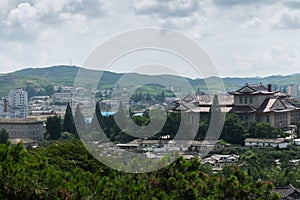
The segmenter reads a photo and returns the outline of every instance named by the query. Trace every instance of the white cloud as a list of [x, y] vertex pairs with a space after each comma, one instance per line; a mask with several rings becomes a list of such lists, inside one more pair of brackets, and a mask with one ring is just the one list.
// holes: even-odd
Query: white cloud
[[26, 27], [28, 21], [34, 19], [37, 14], [36, 10], [28, 3], [20, 3], [17, 8], [11, 11], [8, 16], [4, 23], [9, 26], [11, 26], [16, 23], [16, 24], [20, 24], [24, 27]]
[[[299, 41], [300, 21], [299, 0], [285, 0], [281, 1], [269, 0], [200, 0], [163, 0], [124, 0], [120, 1], [88, 0], [1, 0], [0, 7], [0, 61], [8, 66], [18, 65], [23, 67], [66, 63], [71, 56], [76, 63], [80, 65], [90, 52], [100, 43], [111, 36], [127, 30], [143, 27], [155, 26], [174, 29], [193, 38], [206, 48], [213, 59], [224, 67], [221, 71], [225, 74], [243, 75], [244, 74], [259, 75], [283, 72], [293, 70], [286, 66], [294, 66], [294, 71], [297, 70], [297, 56], [299, 56], [300, 48], [295, 41]], [[289, 46], [277, 51], [275, 47], [271, 50], [270, 46], [285, 44]], [[230, 59], [233, 54], [234, 58]]]
[[300, 68], [300, 63], [298, 59], [300, 55], [299, 51], [295, 50], [286, 44], [274, 46], [269, 50], [264, 52], [254, 53], [252, 55], [244, 56], [240, 56], [238, 55], [232, 56], [233, 62], [237, 68], [242, 69], [246, 71], [252, 72], [247, 75], [254, 75], [253, 72], [255, 73], [260, 76], [264, 76], [269, 75], [273, 73], [282, 74], [288, 74], [297, 72]]
[[138, 14], [154, 15], [158, 15], [164, 17], [185, 17], [193, 14], [198, 8], [198, 1], [196, 0], [177, 0], [171, 1], [147, 0], [144, 0], [140, 1], [136, 1], [135, 8], [135, 12]]
[[238, 27], [241, 29], [256, 28], [263, 24], [263, 22], [260, 18], [256, 17], [254, 17], [252, 18], [247, 20]]
[[276, 28], [283, 29], [299, 29], [300, 27], [300, 12], [297, 10], [293, 10], [293, 11], [286, 9], [284, 9], [284, 10], [275, 16], [270, 20], [272, 26]]

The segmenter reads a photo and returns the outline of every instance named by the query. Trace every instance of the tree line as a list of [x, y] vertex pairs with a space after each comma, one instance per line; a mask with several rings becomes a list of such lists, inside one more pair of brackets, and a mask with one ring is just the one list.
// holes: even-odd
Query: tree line
[[[115, 121], [116, 115], [128, 116], [124, 112], [126, 111], [121, 104], [116, 114], [107, 116], [102, 115], [100, 106], [97, 102], [94, 115], [91, 124], [87, 124], [83, 115], [80, 110], [79, 104], [77, 105], [74, 117], [70, 105], [68, 102], [63, 120], [58, 116], [49, 117], [46, 122], [46, 134], [45, 138], [51, 140], [56, 140], [60, 138], [69, 138], [67, 137], [79, 138], [78, 131], [79, 126], [81, 132], [85, 135], [95, 139], [97, 139], [98, 130], [101, 128], [108, 138], [113, 142], [126, 143], [136, 138], [136, 137], [127, 134], [123, 129], [123, 132]], [[246, 129], [240, 118], [235, 114], [231, 113], [227, 113], [225, 119], [223, 128], [221, 131], [220, 139], [232, 144], [236, 144], [243, 145], [245, 138], [249, 137], [252, 138], [271, 138], [284, 137], [286, 136], [281, 129], [276, 128], [267, 123], [258, 122], [252, 123]], [[159, 132], [148, 139], [158, 139], [168, 135], [168, 138], [173, 139], [176, 135], [180, 126], [184, 126], [187, 135], [191, 128], [189, 123], [183, 124], [180, 112], [169, 112], [165, 123], [163, 127]], [[199, 121], [197, 133], [194, 139], [198, 140], [202, 140], [206, 137], [211, 121], [212, 115], [210, 111], [207, 115], [203, 114], [199, 119]], [[150, 123], [151, 119], [149, 117], [149, 109], [141, 116], [134, 116], [134, 112], [130, 112], [129, 120], [133, 120], [137, 125], [143, 127]]]
[[29, 150], [25, 150], [22, 144], [14, 145], [0, 145], [0, 199], [28, 199], [32, 200], [37, 199], [142, 199], [280, 199], [280, 195], [272, 192], [275, 186], [269, 181], [255, 181], [250, 177], [246, 171], [236, 166], [228, 167], [217, 173], [213, 173], [209, 166], [201, 164], [199, 159], [185, 160], [181, 157], [173, 163], [165, 168], [149, 173], [137, 174], [133, 174], [117, 171], [106, 166], [96, 160], [87, 152], [82, 143], [78, 140], [70, 140], [66, 141], [57, 141], [48, 146], [45, 146]]

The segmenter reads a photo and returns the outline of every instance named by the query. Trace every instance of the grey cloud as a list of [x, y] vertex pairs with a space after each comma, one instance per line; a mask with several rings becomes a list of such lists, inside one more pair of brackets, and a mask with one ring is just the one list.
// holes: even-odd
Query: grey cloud
[[2, 25], [0, 25], [0, 34], [1, 40], [6, 41], [22, 41], [26, 43], [30, 43], [36, 40], [38, 33], [35, 29], [25, 29], [22, 27], [21, 26], [5, 27]]
[[279, 2], [276, 0], [213, 0], [213, 2], [215, 5], [224, 6], [230, 6], [243, 5], [247, 5], [254, 4], [252, 5], [259, 4], [269, 4]]
[[283, 4], [286, 5], [288, 8], [293, 9], [299, 9], [300, 7], [300, 2], [298, 1], [288, 1]]
[[289, 13], [286, 13], [282, 14], [279, 21], [273, 25], [273, 27], [281, 29], [300, 29], [300, 16], [288, 14]]
[[49, 13], [40, 17], [40, 20], [45, 23], [48, 24], [63, 23], [63, 21], [60, 16], [61, 13], [80, 14], [85, 16], [88, 18], [99, 18], [104, 16], [105, 12], [103, 3], [97, 0], [84, 0], [80, 1], [69, 1], [71, 2], [65, 4], [62, 9], [59, 13], [55, 12]]
[[80, 13], [86, 16], [94, 18], [98, 18], [104, 16], [105, 14], [104, 7], [103, 3], [97, 0], [84, 0], [80, 2], [74, 1], [72, 1], [69, 5], [65, 5], [63, 9], [63, 12], [71, 13], [75, 14], [76, 13]]
[[[156, 0], [152, 1], [139, 1], [139, 3], [136, 3], [135, 8], [135, 12], [136, 14], [145, 15], [151, 15], [155, 14], [165, 18], [172, 17], [186, 17], [191, 15], [196, 11], [198, 10], [199, 5], [197, 0], [188, 1], [180, 0], [175, 1], [167, 0], [162, 1]], [[152, 2], [152, 4], [150, 3], [148, 2]]]

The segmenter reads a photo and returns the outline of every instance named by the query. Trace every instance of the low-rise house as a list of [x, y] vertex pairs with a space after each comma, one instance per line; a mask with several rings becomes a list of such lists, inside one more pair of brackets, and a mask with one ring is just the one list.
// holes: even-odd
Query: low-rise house
[[300, 138], [296, 139], [294, 139], [294, 143], [296, 146], [300, 146]]
[[268, 139], [252, 138], [246, 138], [245, 141], [245, 146], [249, 146], [264, 147], [272, 147], [282, 149], [284, 149], [288, 147], [289, 142], [286, 141], [285, 138]]
[[300, 199], [300, 190], [296, 188], [291, 185], [284, 187], [276, 187], [273, 192], [279, 193], [281, 195], [282, 199], [284, 199], [295, 200]]
[[232, 164], [236, 164], [238, 161], [240, 156], [238, 155], [233, 154], [227, 155], [215, 154], [211, 156], [206, 158], [201, 161], [204, 164], [208, 164], [212, 166], [213, 168], [213, 170], [221, 170], [223, 166]]

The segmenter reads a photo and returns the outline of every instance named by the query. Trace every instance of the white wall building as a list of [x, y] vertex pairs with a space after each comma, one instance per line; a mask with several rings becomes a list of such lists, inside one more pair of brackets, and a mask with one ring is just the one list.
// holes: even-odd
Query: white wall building
[[28, 114], [28, 96], [27, 92], [21, 89], [14, 89], [16, 90], [11, 90], [11, 91], [8, 96], [7, 101], [8, 99], [8, 113], [10, 113], [10, 118], [27, 118]]
[[38, 121], [33, 119], [24, 118], [22, 119], [0, 119], [0, 129], [4, 129], [9, 133], [9, 137], [10, 139], [21, 138], [29, 138], [35, 140], [39, 140], [44, 138], [44, 128], [43, 123], [42, 121]]
[[283, 149], [287, 148], [289, 143], [283, 138], [269, 139], [251, 138], [246, 138], [245, 141], [245, 146], [265, 147], [272, 147], [276, 148]]
[[298, 87], [295, 85], [289, 85], [287, 88], [287, 94], [288, 94], [293, 97], [296, 97], [297, 95], [298, 90], [297, 92]]

